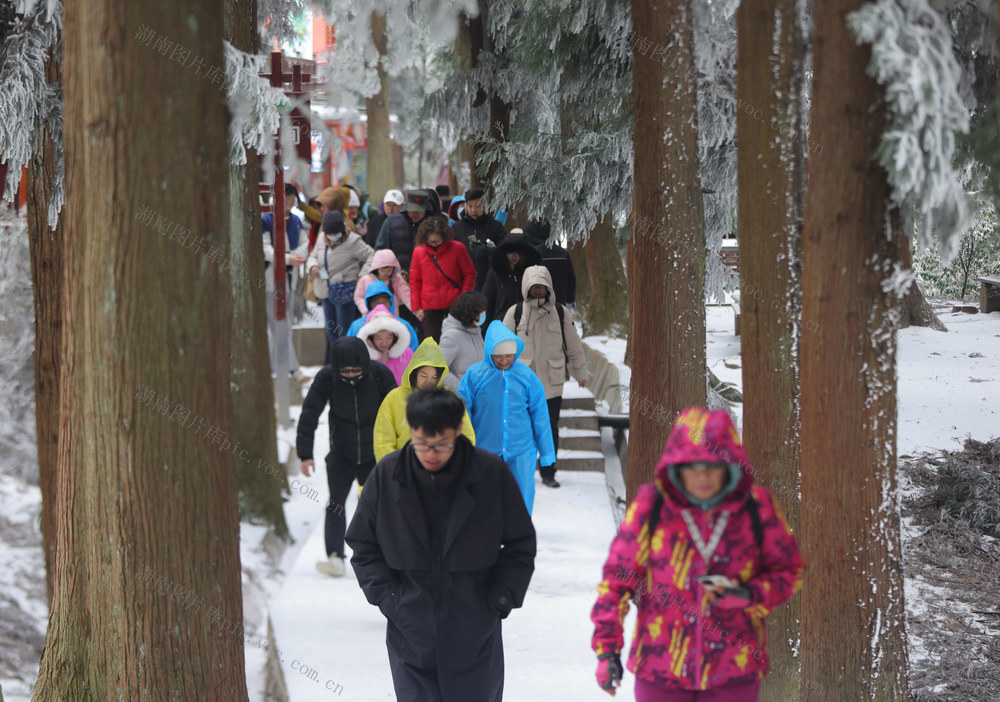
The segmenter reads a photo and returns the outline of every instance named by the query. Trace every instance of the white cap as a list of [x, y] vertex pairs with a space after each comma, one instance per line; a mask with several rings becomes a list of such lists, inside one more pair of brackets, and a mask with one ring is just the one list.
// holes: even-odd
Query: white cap
[[498, 342], [494, 347], [490, 355], [511, 355], [517, 353], [517, 342], [511, 339]]
[[350, 191], [348, 207], [360, 207], [360, 201], [357, 193], [352, 189]]
[[386, 192], [382, 203], [391, 203], [399, 205], [403, 205], [406, 202], [402, 192], [397, 189], [393, 189]]

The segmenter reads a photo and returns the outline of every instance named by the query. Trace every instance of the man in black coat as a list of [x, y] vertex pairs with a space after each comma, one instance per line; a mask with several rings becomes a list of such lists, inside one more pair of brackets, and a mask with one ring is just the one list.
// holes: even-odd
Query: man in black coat
[[538, 250], [542, 258], [542, 263], [549, 272], [552, 279], [554, 293], [558, 304], [575, 307], [575, 295], [576, 283], [574, 266], [568, 252], [554, 241], [549, 242], [550, 226], [547, 221], [531, 219], [525, 226], [524, 233], [529, 243]]
[[504, 676], [501, 622], [513, 607], [521, 607], [534, 567], [536, 548], [535, 531], [512, 473], [499, 456], [473, 446], [461, 433], [464, 406], [459, 397], [449, 390], [421, 390], [410, 396], [406, 414], [412, 437], [404, 448], [385, 456], [368, 479], [346, 537], [353, 551], [351, 563], [367, 599], [387, 617], [387, 647], [397, 702], [501, 702]]
[[503, 225], [495, 219], [493, 215], [485, 212], [482, 202], [484, 191], [480, 188], [471, 188], [465, 191], [464, 209], [460, 217], [452, 227], [456, 239], [465, 245], [475, 266], [477, 275], [475, 290], [482, 291], [489, 269], [491, 248], [500, 245], [508, 234]]
[[376, 239], [376, 249], [391, 249], [399, 260], [401, 268], [405, 271], [409, 271], [412, 256], [415, 245], [415, 236], [420, 223], [428, 214], [429, 204], [429, 194], [423, 190], [412, 190], [407, 195], [403, 210], [399, 213], [390, 215], [385, 221]]
[[332, 364], [323, 367], [316, 376], [303, 404], [298, 423], [296, 447], [304, 475], [308, 477], [314, 469], [313, 446], [315, 429], [325, 406], [329, 402], [330, 452], [326, 457], [327, 475], [330, 499], [326, 506], [325, 525], [325, 540], [327, 560], [317, 562], [317, 570], [332, 577], [344, 576], [344, 536], [346, 524], [344, 505], [354, 479], [362, 486], [375, 464], [373, 437], [375, 421], [383, 399], [397, 385], [392, 372], [384, 365], [371, 359], [364, 342], [356, 337], [338, 337], [331, 346]]
[[525, 269], [530, 266], [543, 264], [541, 255], [528, 241], [522, 232], [511, 231], [500, 246], [493, 249], [490, 268], [482, 291], [487, 300], [486, 325], [493, 320], [502, 320], [508, 308], [523, 300], [521, 282]]

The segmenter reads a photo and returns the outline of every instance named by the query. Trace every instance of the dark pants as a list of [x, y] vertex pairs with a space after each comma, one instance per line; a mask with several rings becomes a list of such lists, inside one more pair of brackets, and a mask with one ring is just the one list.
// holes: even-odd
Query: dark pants
[[[559, 446], [559, 438], [558, 429], [562, 400], [561, 395], [547, 400], [552, 435], [554, 447], [557, 455]], [[554, 478], [556, 471], [555, 465], [547, 467], [540, 467], [539, 471], [542, 478]]]
[[341, 336], [346, 336], [350, 326], [358, 314], [358, 308], [352, 299], [342, 303], [334, 303], [327, 299], [323, 299], [322, 303], [326, 324], [326, 333], [329, 346], [334, 340]]
[[442, 309], [438, 310], [424, 310], [423, 330], [425, 337], [432, 337], [436, 342], [440, 342], [442, 327], [443, 322], [448, 313], [448, 309]]
[[330, 499], [326, 506], [325, 525], [325, 542], [327, 555], [345, 556], [344, 539], [346, 528], [345, 504], [350, 490], [355, 479], [362, 486], [375, 464], [374, 460], [360, 465], [351, 462], [338, 460], [331, 454], [326, 458], [328, 484]]
[[665, 687], [661, 684], [653, 683], [637, 677], [635, 681], [634, 693], [636, 702], [758, 702], [761, 679], [722, 686], [702, 691], [692, 691]]

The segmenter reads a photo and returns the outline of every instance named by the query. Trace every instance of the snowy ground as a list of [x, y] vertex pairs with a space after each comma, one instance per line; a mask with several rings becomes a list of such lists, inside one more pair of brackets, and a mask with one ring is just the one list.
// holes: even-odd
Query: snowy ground
[[[270, 601], [283, 660], [282, 669], [293, 702], [338, 698], [360, 700], [392, 699], [381, 614], [366, 603], [350, 571], [343, 580], [331, 580], [314, 571], [314, 562], [323, 555], [322, 515], [327, 489], [322, 462], [316, 475], [303, 481], [305, 493], [294, 493], [285, 510], [295, 540], [275, 567], [261, 546], [261, 530], [243, 524], [241, 552], [248, 623], [266, 636], [265, 603]], [[615, 528], [608, 493], [601, 474], [560, 474], [561, 490], [538, 489], [533, 517], [539, 534], [539, 554], [525, 606], [504, 622], [507, 679], [505, 699], [515, 702], [545, 699], [599, 700], [608, 699], [594, 684], [589, 615], [602, 562]], [[1000, 420], [995, 402], [1000, 386], [1000, 364], [996, 360], [1000, 336], [1000, 313], [967, 315], [938, 310], [948, 334], [915, 327], [899, 332], [898, 377], [898, 454], [958, 448], [967, 436], [983, 440], [999, 434]], [[45, 631], [44, 578], [37, 539], [38, 489], [12, 476], [14, 466], [0, 465], [0, 615], [8, 606], [26, 614], [18, 632]], [[720, 379], [741, 386], [739, 339], [733, 333], [733, 315], [730, 307], [707, 307], [708, 365]], [[12, 651], [34, 650], [30, 644], [0, 626], [0, 648], [13, 670], [0, 670], [0, 684], [7, 702], [27, 702], [37, 670], [37, 658], [20, 660]], [[251, 701], [264, 702], [264, 651], [256, 635], [247, 640], [247, 675]], [[588, 339], [621, 367], [624, 341]], [[908, 613], [919, 611], [918, 589], [908, 582]], [[319, 424], [316, 439], [317, 454], [327, 441], [325, 417]], [[357, 496], [355, 491], [348, 500], [347, 515], [352, 515]], [[630, 674], [621, 698], [631, 698]]]

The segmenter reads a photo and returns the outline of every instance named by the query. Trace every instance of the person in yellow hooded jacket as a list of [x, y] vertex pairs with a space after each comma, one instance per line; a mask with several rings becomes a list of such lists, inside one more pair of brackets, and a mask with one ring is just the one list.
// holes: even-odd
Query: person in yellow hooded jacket
[[[378, 412], [374, 428], [374, 451], [376, 462], [380, 461], [385, 456], [404, 447], [410, 439], [410, 430], [406, 420], [406, 404], [412, 393], [418, 389], [445, 388], [443, 381], [448, 372], [448, 366], [438, 345], [432, 338], [428, 337], [418, 347], [403, 374], [400, 386], [390, 391], [385, 397]], [[474, 445], [475, 441], [475, 432], [466, 410], [463, 417], [461, 433]]]

